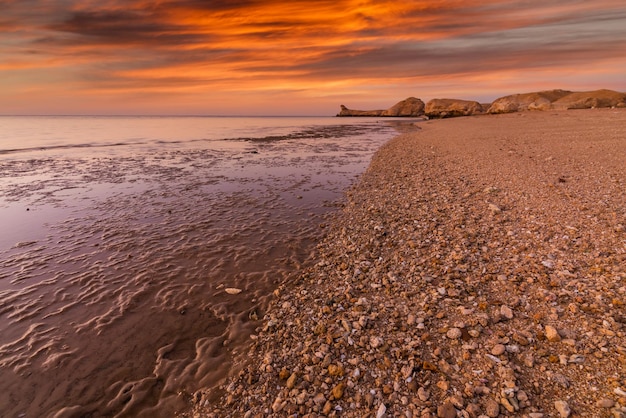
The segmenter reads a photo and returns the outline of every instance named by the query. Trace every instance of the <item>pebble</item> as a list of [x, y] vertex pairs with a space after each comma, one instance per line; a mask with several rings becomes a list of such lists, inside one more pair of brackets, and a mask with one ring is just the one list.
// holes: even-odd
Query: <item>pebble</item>
[[614, 393], [619, 396], [623, 398], [626, 398], [626, 391], [625, 391], [619, 387], [617, 387], [614, 389]]
[[287, 390], [288, 389], [293, 389], [295, 386], [296, 381], [297, 377], [297, 373], [292, 373], [288, 379], [286, 383]]
[[370, 346], [375, 349], [378, 348], [383, 345], [383, 339], [379, 337], [375, 336], [372, 336], [370, 339]]
[[439, 406], [437, 409], [437, 417], [442, 418], [456, 418], [457, 415], [455, 407], [449, 402], [445, 402], [444, 404]]
[[615, 404], [615, 403], [612, 399], [606, 398], [604, 398], [597, 401], [596, 406], [597, 406], [601, 408], [612, 408]]
[[547, 340], [551, 342], [557, 342], [561, 341], [561, 337], [558, 332], [554, 327], [550, 325], [546, 325], [545, 328], [545, 332]]
[[418, 393], [418, 398], [423, 402], [427, 401], [430, 397], [430, 392], [425, 389], [423, 388], [425, 387], [420, 387], [418, 390], [417, 395]]
[[505, 345], [501, 344], [497, 344], [492, 348], [491, 353], [492, 355], [497, 356], [502, 355], [506, 350], [506, 349]]
[[494, 214], [497, 214], [501, 212], [502, 211], [500, 207], [494, 204], [491, 204], [491, 202], [488, 206], [489, 210]]
[[283, 400], [279, 397], [277, 398], [276, 398], [272, 405], [272, 410], [274, 413], [278, 413], [279, 412], [284, 408], [285, 404]]
[[490, 398], [486, 401], [485, 406], [485, 412], [488, 417], [495, 418], [499, 416], [500, 412], [500, 407], [499, 403], [494, 400]]
[[458, 328], [454, 328], [456, 327], [449, 329], [446, 334], [448, 338], [453, 339], [457, 339], [461, 337], [462, 335], [462, 331]]
[[386, 405], [381, 403], [378, 409], [376, 414], [376, 418], [383, 418], [387, 410]]
[[569, 404], [565, 401], [555, 401], [554, 405], [557, 411], [562, 418], [567, 418], [571, 415], [571, 410]]
[[509, 320], [511, 320], [513, 317], [513, 310], [509, 307], [506, 305], [502, 305], [500, 310], [501, 316]]
[[335, 386], [332, 391], [332, 394], [335, 399], [341, 399], [343, 396], [346, 387], [346, 383], [345, 382], [341, 382]]

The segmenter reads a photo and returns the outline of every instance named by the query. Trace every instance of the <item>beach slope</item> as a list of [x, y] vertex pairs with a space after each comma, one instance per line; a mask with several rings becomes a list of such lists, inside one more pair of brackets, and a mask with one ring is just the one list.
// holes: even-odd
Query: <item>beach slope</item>
[[305, 270], [296, 283], [287, 283], [275, 292], [276, 298], [254, 340], [248, 361], [228, 385], [218, 405], [206, 405], [199, 393], [195, 416], [267, 417], [272, 416], [412, 417], [501, 416], [553, 417], [582, 416], [625, 416], [626, 400], [626, 109], [598, 109], [594, 110], [534, 112], [427, 121], [419, 132], [398, 136], [380, 149], [357, 185], [349, 191], [345, 207], [334, 216], [325, 239], [318, 245], [316, 264]]

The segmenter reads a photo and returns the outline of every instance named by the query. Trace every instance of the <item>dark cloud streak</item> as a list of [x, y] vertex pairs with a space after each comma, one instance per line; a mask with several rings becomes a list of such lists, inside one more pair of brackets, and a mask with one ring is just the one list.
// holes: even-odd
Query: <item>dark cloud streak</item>
[[75, 82], [98, 91], [105, 89], [167, 89], [174, 86], [208, 92], [281, 88], [287, 91], [316, 90], [323, 84], [349, 86], [387, 83], [391, 80], [418, 78], [461, 80], [468, 75], [540, 70], [545, 68], [570, 69], [612, 61], [626, 69], [626, 58], [618, 58], [626, 48], [626, 7], [621, 0], [599, 0], [595, 2], [486, 0], [477, 5], [462, 1], [322, 0], [268, 1], [256, 0], [212, 1], [190, 0], [131, 0], [73, 1], [0, 0], [0, 70], [17, 72], [26, 67], [39, 74], [43, 85], [52, 70], [59, 77], [72, 77]]

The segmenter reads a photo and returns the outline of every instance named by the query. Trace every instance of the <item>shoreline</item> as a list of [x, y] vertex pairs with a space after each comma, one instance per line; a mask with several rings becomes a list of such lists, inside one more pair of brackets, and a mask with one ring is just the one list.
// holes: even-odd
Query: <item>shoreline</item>
[[317, 247], [317, 263], [305, 269], [295, 282], [281, 285], [251, 346], [248, 363], [239, 363], [240, 373], [224, 387], [225, 394], [217, 405], [208, 404], [199, 392], [193, 417], [335, 416], [356, 417], [404, 416], [408, 417], [503, 416], [626, 416], [626, 288], [625, 207], [626, 109], [534, 112], [426, 121], [417, 133], [399, 135], [378, 149], [369, 167], [349, 193], [345, 209], [333, 215], [327, 235]]

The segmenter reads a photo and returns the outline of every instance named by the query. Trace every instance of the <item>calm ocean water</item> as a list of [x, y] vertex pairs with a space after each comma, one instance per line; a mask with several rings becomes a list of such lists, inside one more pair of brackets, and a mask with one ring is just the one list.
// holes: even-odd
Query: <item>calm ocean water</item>
[[0, 354], [0, 410], [3, 416], [169, 416], [186, 408], [195, 390], [215, 387], [227, 377], [233, 359], [244, 352], [250, 336], [262, 318], [273, 288], [295, 275], [324, 231], [324, 215], [335, 209], [344, 191], [367, 166], [374, 151], [397, 132], [389, 120], [327, 118], [109, 117], [0, 117]]

